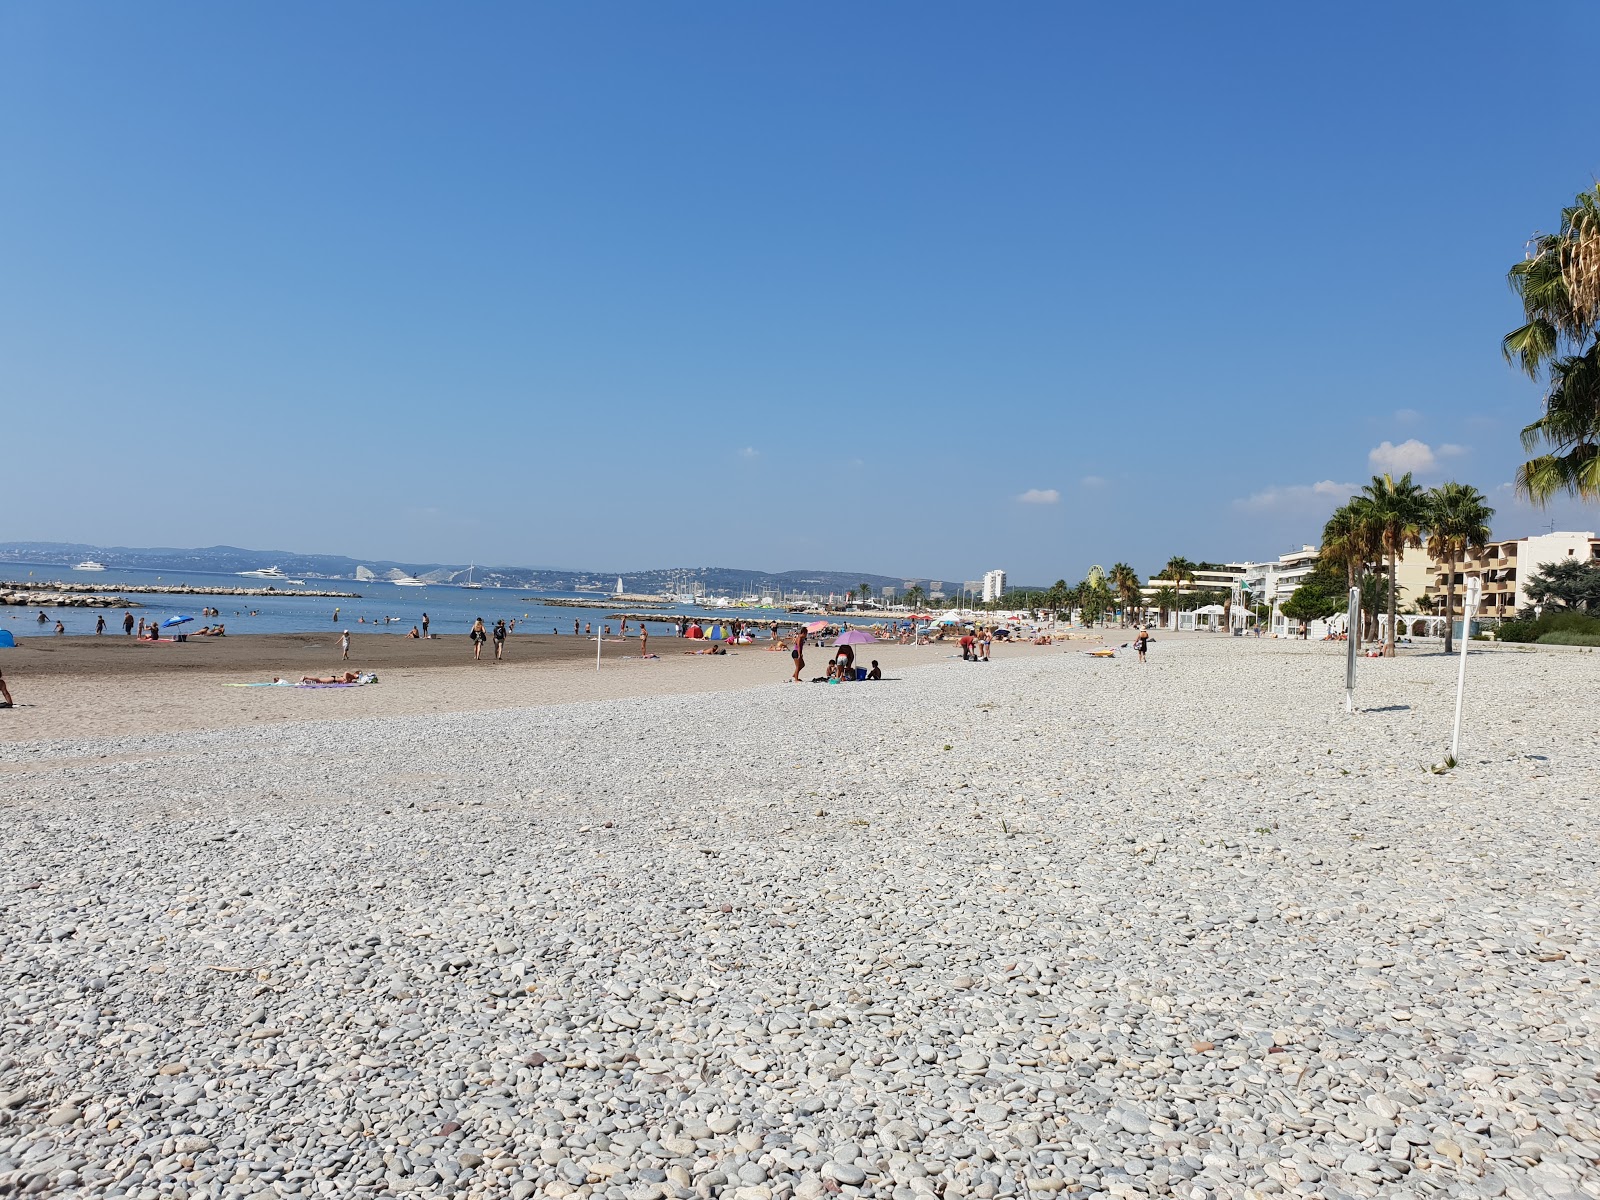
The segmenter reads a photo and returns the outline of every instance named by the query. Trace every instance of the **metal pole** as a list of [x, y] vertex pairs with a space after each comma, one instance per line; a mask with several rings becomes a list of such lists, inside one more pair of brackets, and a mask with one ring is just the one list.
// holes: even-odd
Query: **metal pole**
[[1481, 599], [1482, 586], [1479, 577], [1470, 577], [1467, 582], [1463, 611], [1463, 626], [1458, 671], [1458, 679], [1451, 747], [1451, 760], [1458, 758], [1460, 729], [1464, 691], [1464, 680], [1471, 620]]
[[1361, 612], [1361, 593], [1359, 587], [1352, 587], [1349, 592], [1347, 611], [1347, 645], [1346, 708], [1347, 713], [1353, 713], [1353, 699], [1356, 677], [1356, 664], [1359, 648], [1359, 624]]
[[597, 621], [595, 625], [596, 635], [596, 666], [597, 674], [600, 670], [601, 666], [602, 631], [604, 627]]

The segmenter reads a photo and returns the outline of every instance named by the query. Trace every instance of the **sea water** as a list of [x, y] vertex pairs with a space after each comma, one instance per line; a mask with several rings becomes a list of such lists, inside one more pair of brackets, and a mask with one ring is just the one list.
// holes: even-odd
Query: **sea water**
[[[593, 593], [545, 593], [550, 597], [585, 601], [582, 607], [542, 605], [531, 590], [489, 587], [470, 589], [447, 583], [405, 588], [386, 581], [307, 579], [304, 588], [231, 574], [118, 567], [92, 573], [34, 564], [0, 564], [0, 580], [86, 583], [105, 593], [118, 594], [119, 586], [274, 587], [280, 590], [270, 595], [229, 596], [126, 593], [134, 617], [162, 621], [185, 614], [195, 619], [182, 627], [186, 632], [221, 621], [228, 634], [316, 632], [348, 628], [355, 632], [406, 635], [428, 613], [431, 634], [464, 636], [478, 617], [491, 628], [497, 619], [517, 620], [517, 633], [572, 635], [574, 623], [618, 627], [611, 614], [635, 608]], [[92, 634], [99, 614], [105, 614], [108, 634], [121, 634], [122, 609], [36, 606], [0, 608], [0, 625], [21, 637], [51, 629], [59, 617], [69, 635]], [[655, 633], [666, 633], [675, 614], [706, 613], [708, 609], [675, 605], [652, 610]], [[779, 610], [728, 609], [725, 616], [757, 622], [786, 616]], [[360, 599], [296, 595], [305, 590], [360, 592]], [[218, 618], [201, 617], [204, 606], [221, 610]], [[46, 626], [38, 626], [38, 612], [46, 612]]]

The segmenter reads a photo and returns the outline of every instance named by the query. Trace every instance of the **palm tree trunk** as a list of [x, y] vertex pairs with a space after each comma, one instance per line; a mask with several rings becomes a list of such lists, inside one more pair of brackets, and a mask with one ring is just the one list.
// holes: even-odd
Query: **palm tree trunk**
[[1444, 648], [1447, 655], [1453, 653], [1453, 620], [1454, 578], [1456, 559], [1453, 549], [1448, 556], [1447, 565], [1448, 574], [1447, 579], [1445, 602], [1445, 621]]
[[1385, 656], [1393, 657], [1395, 653], [1397, 592], [1396, 582], [1397, 554], [1391, 550], [1388, 557], [1388, 622], [1384, 650]]

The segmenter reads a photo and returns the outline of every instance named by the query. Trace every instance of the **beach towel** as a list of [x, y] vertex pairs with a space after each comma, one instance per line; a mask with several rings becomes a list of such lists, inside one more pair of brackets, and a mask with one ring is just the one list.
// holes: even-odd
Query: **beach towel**
[[250, 688], [269, 687], [307, 689], [348, 688], [363, 686], [378, 682], [378, 677], [371, 673], [362, 673], [354, 682], [318, 683], [294, 682], [286, 680], [244, 683], [228, 683], [223, 686]]

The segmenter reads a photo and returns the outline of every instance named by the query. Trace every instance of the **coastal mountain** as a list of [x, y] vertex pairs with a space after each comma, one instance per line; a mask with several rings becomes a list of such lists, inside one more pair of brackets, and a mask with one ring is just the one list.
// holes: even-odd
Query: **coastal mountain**
[[297, 578], [358, 581], [402, 575], [432, 582], [457, 583], [471, 580], [482, 584], [548, 592], [592, 591], [611, 592], [620, 576], [629, 593], [693, 593], [738, 595], [748, 593], [841, 593], [867, 583], [877, 593], [887, 586], [901, 592], [909, 582], [928, 587], [931, 581], [825, 569], [766, 572], [727, 567], [696, 567], [629, 569], [588, 569], [407, 562], [220, 546], [197, 548], [96, 546], [85, 544], [29, 541], [0, 544], [0, 561], [46, 568], [70, 569], [74, 563], [92, 559], [109, 567], [172, 572], [188, 571], [228, 574], [274, 566]]

